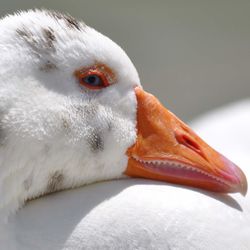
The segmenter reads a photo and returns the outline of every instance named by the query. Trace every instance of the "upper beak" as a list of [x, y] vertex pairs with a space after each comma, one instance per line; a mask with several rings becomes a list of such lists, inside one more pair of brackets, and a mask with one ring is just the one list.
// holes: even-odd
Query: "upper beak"
[[217, 152], [196, 135], [190, 128], [173, 114], [161, 105], [161, 103], [152, 95], [144, 91], [140, 88], [136, 86], [135, 91], [137, 99], [137, 141], [126, 151], [129, 158], [127, 167], [125, 174], [136, 177], [141, 177], [197, 187], [213, 191], [227, 193], [239, 192], [244, 195], [247, 193], [247, 180], [244, 174], [239, 167]]

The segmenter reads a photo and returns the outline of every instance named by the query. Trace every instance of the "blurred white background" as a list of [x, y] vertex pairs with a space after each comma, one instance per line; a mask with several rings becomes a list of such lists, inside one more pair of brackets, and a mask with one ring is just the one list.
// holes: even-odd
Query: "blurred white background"
[[139, 72], [142, 83], [145, 89], [155, 94], [166, 106], [183, 119], [187, 121], [206, 111], [225, 104], [249, 97], [250, 91], [250, 0], [213, 0], [209, 1], [191, 0], [157, 0], [153, 1], [139, 0], [128, 0], [124, 1], [110, 0], [101, 1], [93, 0], [42, 0], [38, 1], [30, 0], [0, 0], [0, 15], [3, 16], [21, 9], [42, 8], [53, 9], [66, 12], [82, 20], [99, 31], [105, 34], [122, 46], [133, 61]]

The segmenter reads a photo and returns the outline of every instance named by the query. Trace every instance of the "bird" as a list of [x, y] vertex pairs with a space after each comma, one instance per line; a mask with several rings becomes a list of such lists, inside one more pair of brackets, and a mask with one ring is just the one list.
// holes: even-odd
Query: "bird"
[[[162, 183], [144, 179], [128, 178], [126, 179], [116, 180], [92, 184], [76, 189], [51, 194], [28, 202], [24, 208], [20, 209], [16, 215], [10, 218], [8, 224], [0, 228], [0, 240], [2, 249], [14, 250], [49, 249], [47, 250], [62, 249], [72, 250], [79, 249], [177, 249], [183, 250], [190, 249], [202, 249], [206, 250], [215, 249], [248, 250], [250, 246], [249, 234], [250, 230], [250, 197], [249, 193], [244, 197], [239, 194], [233, 194], [229, 195], [207, 191], [203, 191], [178, 185]], [[250, 144], [248, 131], [250, 124], [249, 114], [250, 108], [250, 100], [235, 103], [203, 115], [191, 122], [191, 126], [197, 131], [212, 145], [228, 155], [241, 166], [249, 181], [250, 171], [249, 165], [250, 161], [248, 151]]]
[[0, 65], [0, 129], [1, 133], [0, 164], [0, 195], [1, 199], [0, 210], [1, 219], [5, 219], [22, 207], [26, 201], [55, 192], [107, 180], [136, 177], [189, 186], [222, 193], [233, 193], [238, 192], [245, 195], [247, 191], [247, 179], [242, 170], [207, 144], [183, 122], [167, 109], [152, 95], [143, 90], [137, 71], [126, 53], [114, 42], [92, 28], [68, 15], [46, 10], [29, 10], [6, 16], [0, 22], [0, 51], [2, 58]]

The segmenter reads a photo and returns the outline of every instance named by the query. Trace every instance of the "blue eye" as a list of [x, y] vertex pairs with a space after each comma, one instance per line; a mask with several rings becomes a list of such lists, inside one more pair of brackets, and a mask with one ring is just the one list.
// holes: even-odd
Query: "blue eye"
[[91, 69], [87, 71], [86, 69], [81, 69], [83, 70], [77, 70], [75, 73], [75, 75], [78, 79], [80, 84], [90, 89], [97, 90], [104, 88], [109, 86], [110, 84], [107, 78], [108, 74], [108, 73], [103, 72], [96, 69], [91, 70]]
[[82, 79], [82, 80], [84, 83], [93, 87], [100, 87], [104, 85], [103, 82], [103, 81], [100, 76], [93, 74], [91, 74], [87, 76]]

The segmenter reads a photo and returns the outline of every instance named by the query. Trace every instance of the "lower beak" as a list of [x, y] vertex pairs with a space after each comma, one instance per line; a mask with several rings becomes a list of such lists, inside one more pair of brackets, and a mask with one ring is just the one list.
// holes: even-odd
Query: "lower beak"
[[137, 139], [134, 145], [127, 150], [127, 154], [129, 158], [127, 168], [125, 172], [129, 176], [146, 178], [191, 186], [213, 191], [225, 193], [230, 193], [239, 192], [245, 195], [247, 191], [247, 181], [245, 176], [239, 167], [217, 152], [208, 145], [200, 138], [184, 123], [173, 114], [161, 105], [161, 103], [151, 94], [147, 93], [140, 88], [136, 86], [135, 91], [137, 99]]

